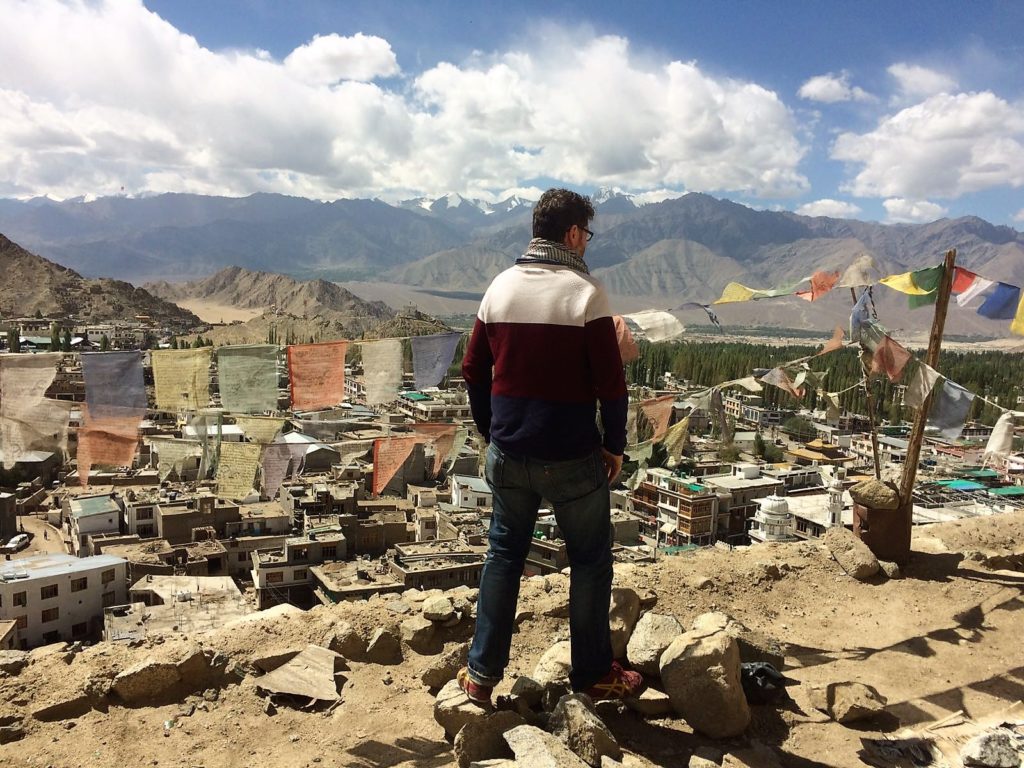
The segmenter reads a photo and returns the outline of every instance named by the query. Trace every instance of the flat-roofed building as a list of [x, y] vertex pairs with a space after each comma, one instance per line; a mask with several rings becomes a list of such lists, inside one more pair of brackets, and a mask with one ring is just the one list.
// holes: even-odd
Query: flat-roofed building
[[406, 588], [404, 579], [397, 577], [391, 570], [389, 565], [367, 559], [361, 559], [352, 561], [324, 563], [310, 568], [313, 592], [321, 604], [330, 605], [344, 601], [366, 599], [376, 594], [395, 594], [403, 592]]
[[472, 587], [478, 586], [487, 549], [486, 545], [473, 545], [461, 540], [446, 539], [427, 542], [400, 544], [395, 547], [395, 557], [390, 563], [392, 574], [401, 580], [407, 588], [428, 589], [448, 589], [462, 585]]
[[287, 538], [282, 548], [254, 551], [251, 556], [252, 562], [251, 577], [256, 590], [257, 605], [260, 610], [285, 602], [301, 606], [312, 605], [314, 599], [313, 590], [313, 580], [309, 572], [310, 567], [337, 560], [345, 560], [347, 554], [346, 539], [339, 526], [326, 526], [308, 530], [304, 536]]
[[103, 608], [126, 602], [126, 561], [122, 558], [106, 555], [79, 558], [69, 554], [47, 553], [5, 563], [0, 569], [0, 620], [14, 620], [17, 626], [18, 644], [22, 649], [60, 641], [98, 639], [103, 627]]
[[749, 522], [754, 516], [758, 508], [755, 500], [772, 495], [776, 495], [784, 491], [784, 483], [776, 477], [763, 477], [759, 466], [751, 464], [736, 464], [731, 475], [716, 475], [702, 477], [702, 484], [718, 495], [718, 508], [715, 530], [715, 539], [740, 542], [746, 539]]
[[86, 554], [87, 539], [91, 534], [120, 533], [123, 510], [120, 502], [116, 494], [106, 494], [71, 496], [66, 497], [62, 504], [62, 511], [71, 545], [72, 554], [79, 555]]

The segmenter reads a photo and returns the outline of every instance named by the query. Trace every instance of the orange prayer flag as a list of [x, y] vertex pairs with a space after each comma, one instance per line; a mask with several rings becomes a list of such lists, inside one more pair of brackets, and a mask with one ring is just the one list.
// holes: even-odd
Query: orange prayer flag
[[373, 456], [373, 494], [379, 494], [384, 489], [400, 467], [404, 464], [417, 443], [421, 442], [421, 436], [414, 435], [406, 437], [381, 438], [374, 441]]
[[435, 453], [432, 470], [432, 475], [437, 477], [446, 458], [451, 451], [454, 444], [457, 429], [455, 425], [439, 424], [419, 424], [414, 427], [414, 431], [421, 437], [421, 441], [433, 443]]
[[641, 402], [639, 407], [654, 429], [653, 441], [658, 441], [667, 433], [672, 414], [673, 406], [676, 399], [675, 395], [667, 395]]
[[331, 406], [340, 403], [344, 396], [344, 366], [348, 341], [334, 341], [311, 344], [288, 345], [287, 352], [292, 407], [296, 409], [313, 409]]
[[78, 432], [77, 462], [80, 486], [86, 486], [92, 466], [98, 465], [113, 466], [132, 466], [138, 443], [138, 429], [142, 415], [110, 416], [95, 420], [89, 416], [87, 407], [83, 405], [83, 425]]

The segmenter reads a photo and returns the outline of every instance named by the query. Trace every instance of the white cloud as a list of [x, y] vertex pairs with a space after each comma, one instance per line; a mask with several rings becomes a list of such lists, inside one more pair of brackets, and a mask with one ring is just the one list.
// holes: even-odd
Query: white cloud
[[811, 216], [822, 216], [836, 218], [856, 218], [863, 210], [855, 204], [849, 202], [827, 198], [823, 198], [800, 206], [795, 211], [798, 215]]
[[687, 193], [683, 191], [667, 189], [662, 188], [639, 193], [632, 195], [633, 200], [636, 205], [643, 205], [657, 203], [667, 200], [680, 198]]
[[826, 103], [833, 103], [851, 101], [870, 101], [873, 97], [868, 93], [858, 86], [851, 86], [849, 80], [849, 72], [843, 71], [838, 74], [830, 73], [813, 77], [802, 84], [798, 91], [798, 96], [804, 99]]
[[946, 209], [939, 205], [925, 200], [911, 200], [900, 198], [891, 198], [882, 202], [887, 212], [887, 221], [894, 223], [921, 223], [930, 222], [942, 217], [947, 213]]
[[844, 189], [858, 196], [899, 197], [914, 199], [933, 197], [953, 197], [1001, 186], [1024, 186], [1024, 104], [1011, 104], [989, 92], [953, 95], [940, 94], [883, 119], [875, 129], [864, 134], [844, 133], [838, 136], [830, 156], [860, 168]]
[[921, 66], [899, 62], [888, 67], [887, 71], [897, 82], [897, 86], [901, 94], [907, 98], [918, 98], [930, 96], [941, 93], [952, 93], [958, 86], [954, 79], [940, 72]]
[[395, 55], [386, 40], [365, 35], [317, 37], [279, 62], [264, 51], [210, 51], [144, 7], [141, 0], [39, 0], [30, 3], [2, 0], [4, 24], [0, 26], [0, 194], [50, 194], [55, 197], [149, 190], [236, 194], [273, 191], [325, 199], [344, 196], [378, 196], [393, 199], [452, 191], [483, 197], [549, 177], [570, 183], [653, 191], [664, 187], [765, 197], [791, 197], [809, 186], [799, 167], [806, 150], [791, 112], [775, 93], [754, 83], [712, 76], [694, 64], [634, 54], [625, 38], [548, 29], [532, 37], [530, 48], [475, 55], [469, 62], [441, 64], [399, 80], [379, 81], [400, 73]]
[[400, 73], [396, 57], [389, 43], [380, 37], [357, 34], [351, 37], [343, 37], [333, 33], [325, 36], [317, 35], [308, 43], [293, 50], [284, 60], [285, 69], [302, 81], [315, 85], [329, 85], [342, 80], [371, 81], [379, 77], [390, 77]]
[[1024, 223], [1024, 208], [1020, 209], [1013, 217], [1013, 221], [1020, 223]]

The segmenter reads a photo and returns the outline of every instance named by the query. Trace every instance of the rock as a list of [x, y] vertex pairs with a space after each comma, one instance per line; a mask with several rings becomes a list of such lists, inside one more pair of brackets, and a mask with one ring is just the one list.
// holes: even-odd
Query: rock
[[479, 720], [472, 720], [460, 729], [454, 740], [454, 752], [459, 768], [466, 768], [483, 760], [508, 759], [513, 758], [513, 753], [503, 737], [506, 732], [525, 723], [525, 719], [513, 711], [502, 711], [490, 714]]
[[453, 679], [443, 686], [436, 697], [434, 707], [434, 718], [450, 738], [454, 738], [465, 725], [470, 722], [483, 719], [493, 711], [488, 707], [483, 707], [471, 701], [460, 688], [458, 682]]
[[170, 691], [181, 682], [181, 676], [175, 664], [163, 662], [144, 661], [122, 672], [115, 677], [112, 686], [113, 692], [127, 705], [143, 705], [159, 699]]
[[654, 607], [658, 601], [658, 595], [653, 589], [647, 589], [640, 593], [639, 594], [640, 602], [642, 610], [648, 610]]
[[16, 725], [8, 725], [0, 726], [0, 744], [6, 744], [18, 741], [25, 737], [25, 733], [24, 729], [20, 724]]
[[1021, 757], [1015, 748], [1013, 740], [1009, 734], [1004, 731], [997, 731], [980, 734], [969, 741], [961, 750], [960, 755], [965, 766], [984, 768], [1018, 768], [1021, 764]]
[[856, 682], [839, 682], [821, 686], [812, 686], [808, 688], [809, 701], [814, 708], [826, 713], [834, 720], [842, 724], [846, 724], [871, 718], [884, 711], [887, 701], [872, 687]]
[[728, 615], [720, 612], [709, 612], [699, 616], [693, 621], [692, 630], [708, 633], [723, 630], [738, 642], [741, 663], [765, 662], [771, 664], [780, 672], [784, 670], [785, 659], [782, 645], [777, 641], [747, 627]]
[[423, 616], [414, 616], [403, 621], [400, 627], [401, 639], [414, 652], [425, 655], [435, 653], [439, 644], [435, 642], [435, 624]]
[[89, 680], [84, 687], [64, 689], [60, 690], [55, 697], [48, 697], [40, 701], [33, 701], [32, 717], [37, 720], [47, 722], [77, 718], [102, 705], [108, 693], [107, 682]]
[[264, 673], [268, 673], [273, 671], [290, 661], [301, 652], [301, 648], [282, 649], [262, 651], [252, 658], [252, 664], [255, 668]]
[[455, 610], [450, 599], [442, 595], [438, 595], [427, 599], [423, 602], [422, 609], [423, 616], [431, 621], [444, 622], [450, 619], [454, 615]]
[[617, 659], [625, 657], [627, 645], [640, 614], [640, 599], [637, 593], [631, 588], [620, 587], [612, 589], [609, 616], [613, 657]]
[[765, 563], [763, 562], [755, 564], [750, 577], [755, 584], [764, 582], [779, 581], [782, 577], [782, 572], [777, 564], [771, 563]]
[[878, 563], [881, 570], [888, 579], [896, 579], [901, 578], [902, 575], [898, 564], [894, 562], [878, 560]]
[[900, 504], [898, 491], [895, 484], [882, 482], [874, 479], [869, 479], [853, 485], [849, 490], [851, 496], [855, 502], [867, 508], [881, 510], [897, 510]]
[[567, 618], [569, 615], [569, 597], [567, 592], [563, 591], [557, 591], [538, 600], [539, 609], [542, 615], [553, 618]]
[[723, 759], [723, 755], [722, 751], [708, 746], [701, 746], [694, 750], [693, 754], [690, 759], [689, 768], [718, 768], [722, 765]]
[[393, 613], [400, 615], [408, 615], [412, 610], [411, 606], [408, 603], [401, 600], [392, 600], [384, 604], [385, 608]]
[[429, 689], [439, 689], [448, 682], [454, 679], [459, 669], [466, 665], [469, 647], [469, 643], [462, 643], [457, 646], [441, 654], [424, 670], [421, 676], [421, 680]]
[[16, 675], [29, 663], [29, 652], [18, 650], [5, 650], [0, 652], [0, 672], [9, 675]]
[[513, 759], [492, 759], [490, 760], [476, 761], [470, 764], [470, 768], [523, 768]]
[[512, 729], [506, 733], [504, 738], [515, 754], [517, 765], [526, 766], [530, 768], [584, 768], [587, 764], [570, 751], [568, 747], [555, 737], [534, 726], [523, 725]]
[[855, 579], [862, 580], [868, 579], [879, 572], [879, 562], [868, 546], [845, 527], [836, 526], [828, 529], [823, 537], [823, 541], [844, 571]]
[[677, 636], [683, 633], [683, 627], [674, 616], [649, 612], [643, 615], [636, 624], [628, 643], [626, 656], [630, 664], [644, 675], [657, 675], [659, 671], [659, 662], [661, 655]]
[[458, 626], [462, 620], [462, 614], [460, 611], [456, 610], [448, 620], [442, 622], [438, 622], [438, 625], [443, 628], [452, 628]]
[[411, 588], [404, 591], [401, 596], [401, 599], [409, 603], [422, 603], [426, 598], [425, 593], [416, 588]]
[[669, 696], [663, 692], [651, 687], [646, 687], [639, 696], [624, 699], [626, 706], [640, 714], [649, 717], [663, 717], [673, 713], [673, 708]]
[[535, 707], [540, 704], [545, 690], [543, 686], [533, 678], [523, 675], [516, 679], [511, 689], [511, 696], [521, 700], [529, 707]]
[[714, 584], [713, 580], [707, 576], [698, 574], [687, 577], [684, 582], [688, 588], [698, 590], [703, 590], [711, 588]]
[[555, 684], [564, 684], [568, 682], [571, 665], [571, 648], [569, 640], [556, 643], [543, 654], [536, 666], [532, 676], [535, 681], [545, 687]]
[[340, 654], [348, 659], [359, 659], [366, 653], [367, 645], [366, 641], [348, 622], [342, 622], [335, 626], [325, 639], [324, 645], [333, 651]]
[[393, 630], [385, 628], [378, 628], [372, 636], [367, 646], [365, 657], [367, 662], [381, 664], [397, 664], [402, 662], [401, 644], [399, 637]]
[[593, 703], [589, 697], [584, 694], [575, 693], [561, 698], [553, 710], [549, 723], [549, 727], [552, 733], [566, 744], [572, 752], [588, 764], [595, 767], [600, 766], [602, 756], [606, 755], [617, 760], [622, 757], [622, 751], [612, 734], [593, 710]]
[[740, 657], [737, 641], [724, 630], [706, 633], [696, 629], [681, 635], [666, 649], [660, 661], [661, 679], [675, 711], [681, 715], [691, 727], [712, 738], [728, 738], [741, 734], [750, 722], [750, 712], [740, 682]]

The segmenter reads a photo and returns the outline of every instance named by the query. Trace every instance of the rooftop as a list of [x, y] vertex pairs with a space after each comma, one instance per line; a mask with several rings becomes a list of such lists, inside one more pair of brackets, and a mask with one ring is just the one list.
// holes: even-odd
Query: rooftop
[[79, 518], [103, 514], [120, 513], [120, 508], [115, 499], [108, 494], [87, 496], [79, 496], [70, 500], [70, 513], [72, 517]]
[[45, 553], [30, 556], [16, 561], [5, 562], [0, 568], [0, 581], [10, 581], [20, 579], [47, 578], [91, 571], [100, 568], [107, 568], [127, 563], [124, 559], [110, 555], [99, 555], [82, 558], [60, 553]]

